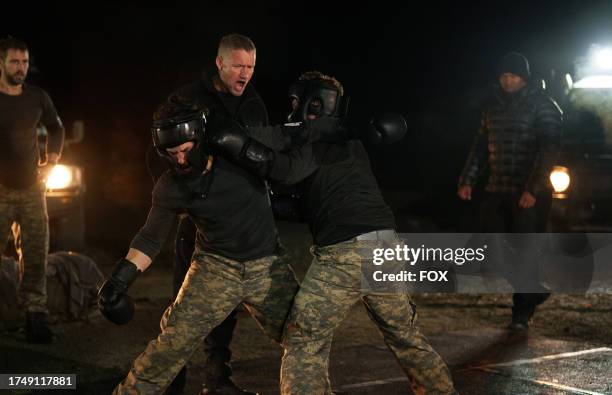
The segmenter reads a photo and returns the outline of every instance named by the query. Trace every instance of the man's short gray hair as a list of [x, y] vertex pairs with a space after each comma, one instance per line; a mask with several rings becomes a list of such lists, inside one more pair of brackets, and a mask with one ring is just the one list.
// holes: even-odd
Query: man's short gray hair
[[235, 33], [223, 36], [220, 41], [217, 55], [221, 57], [226, 54], [230, 51], [235, 50], [244, 50], [248, 52], [256, 52], [256, 47], [252, 40], [248, 37], [240, 34]]

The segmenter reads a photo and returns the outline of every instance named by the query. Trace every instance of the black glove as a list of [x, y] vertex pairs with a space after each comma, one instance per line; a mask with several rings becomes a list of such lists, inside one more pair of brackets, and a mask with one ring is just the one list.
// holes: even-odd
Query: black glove
[[109, 279], [105, 281], [98, 293], [98, 306], [103, 315], [110, 321], [118, 325], [123, 325], [130, 321], [134, 314], [134, 303], [126, 293], [129, 287], [134, 281], [140, 272], [135, 264], [124, 258], [117, 262], [114, 270]]
[[217, 121], [214, 125], [209, 128], [210, 132], [208, 135], [207, 143], [214, 151], [261, 176], [266, 176], [274, 158], [274, 152], [269, 148], [249, 137], [240, 125], [236, 122], [227, 118], [221, 122]]
[[397, 113], [385, 113], [380, 115], [373, 117], [361, 134], [363, 138], [373, 144], [392, 144], [401, 140], [405, 135], [407, 131], [407, 126], [406, 121], [402, 115]]

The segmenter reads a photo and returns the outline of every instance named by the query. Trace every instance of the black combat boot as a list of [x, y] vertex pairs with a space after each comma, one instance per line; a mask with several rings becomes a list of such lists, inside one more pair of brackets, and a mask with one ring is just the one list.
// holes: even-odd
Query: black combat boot
[[551, 294], [547, 292], [541, 293], [515, 293], [513, 296], [512, 321], [507, 328], [511, 332], [526, 332], [529, 328], [529, 322], [533, 316], [536, 310], [536, 307], [548, 299]]
[[26, 340], [31, 343], [40, 343], [47, 344], [52, 342], [53, 338], [53, 333], [48, 325], [47, 318], [47, 314], [43, 312], [27, 312], [26, 317], [25, 330]]
[[525, 333], [529, 330], [528, 321], [521, 320], [517, 320], [513, 319], [509, 325], [508, 324], [507, 329], [510, 333], [514, 333], [516, 334], [521, 333]]
[[203, 385], [201, 390], [200, 395], [259, 395], [258, 393], [254, 392], [247, 391], [240, 388], [232, 381], [230, 377], [215, 379], [211, 377], [207, 377]]

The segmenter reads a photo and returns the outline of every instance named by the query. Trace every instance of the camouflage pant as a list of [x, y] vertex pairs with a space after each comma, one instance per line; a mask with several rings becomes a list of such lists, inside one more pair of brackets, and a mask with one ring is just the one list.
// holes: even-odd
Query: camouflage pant
[[446, 365], [417, 328], [415, 307], [406, 293], [387, 294], [361, 291], [361, 264], [372, 264], [372, 249], [383, 247], [383, 240], [352, 240], [324, 247], [313, 247], [314, 260], [301, 285], [288, 320], [283, 345], [285, 349], [281, 370], [281, 391], [282, 395], [297, 394], [311, 395], [330, 394], [331, 388], [328, 373], [329, 354], [334, 331], [346, 317], [354, 303], [361, 298], [370, 317], [378, 327], [387, 345], [397, 359], [410, 381], [414, 394], [455, 394], [452, 378]]
[[262, 329], [271, 339], [281, 342], [283, 327], [298, 287], [293, 273], [285, 258], [277, 256], [270, 256], [246, 262], [239, 262], [215, 255], [196, 252], [182, 287], [175, 301], [166, 311], [161, 320], [161, 333], [157, 338], [149, 343], [145, 350], [134, 362], [127, 377], [114, 390], [113, 394], [158, 394], [162, 393], [182, 367], [186, 364], [200, 343], [211, 330], [218, 325], [242, 302]]
[[3, 251], [12, 227], [15, 243], [15, 248], [19, 256], [20, 271], [21, 279], [19, 291], [19, 302], [28, 312], [47, 312], [46, 277], [46, 263], [49, 244], [49, 229], [44, 184], [37, 183], [28, 189], [23, 190], [7, 188], [0, 184], [0, 235]]

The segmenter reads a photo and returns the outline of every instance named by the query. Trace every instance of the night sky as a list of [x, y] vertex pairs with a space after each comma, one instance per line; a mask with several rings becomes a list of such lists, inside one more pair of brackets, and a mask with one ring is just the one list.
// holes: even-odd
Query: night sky
[[[30, 81], [47, 88], [67, 126], [78, 118], [86, 121], [85, 142], [66, 151], [66, 159], [85, 163], [89, 206], [107, 207], [101, 201], [146, 215], [142, 202], [150, 192], [151, 183], [143, 166], [152, 111], [176, 87], [198, 77], [201, 67], [212, 64], [220, 36], [235, 32], [251, 36], [257, 47], [257, 65], [253, 83], [266, 102], [273, 122], [282, 122], [287, 110], [286, 89], [302, 71], [318, 69], [339, 79], [352, 99], [352, 113], [356, 118], [386, 110], [401, 112], [409, 122], [409, 137], [393, 147], [369, 148], [376, 174], [383, 189], [398, 188], [415, 192], [431, 201], [454, 197], [456, 182], [479, 119], [479, 104], [495, 77], [495, 65], [500, 56], [515, 49], [529, 57], [535, 77], [546, 77], [551, 69], [571, 72], [573, 59], [585, 53], [591, 43], [612, 43], [612, 1], [542, 1], [526, 2], [508, 1], [500, 2], [459, 2], [450, 6], [437, 2], [412, 3], [404, 8], [367, 5], [357, 8], [330, 10], [328, 4], [306, 12], [306, 2], [294, 2], [290, 9], [281, 5], [262, 7], [238, 5], [232, 7], [216, 2], [181, 3], [164, 7], [128, 5], [78, 5], [72, 7], [22, 2], [15, 10], [3, 4], [0, 35], [14, 34], [28, 43], [36, 72], [31, 72]], [[424, 207], [424, 214], [445, 209]]]

